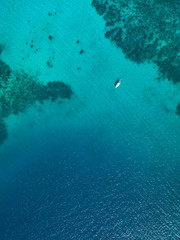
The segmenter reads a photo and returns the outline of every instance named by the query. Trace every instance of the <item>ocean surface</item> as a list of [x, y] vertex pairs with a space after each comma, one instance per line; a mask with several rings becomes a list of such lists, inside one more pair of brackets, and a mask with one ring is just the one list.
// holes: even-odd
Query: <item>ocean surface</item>
[[[174, 0], [175, 8], [172, 1], [127, 1], [53, 0], [49, 1], [1, 0], [0, 5], [0, 163], [0, 240], [111, 240], [143, 240], [180, 239], [180, 111], [179, 44], [180, 4]], [[116, 90], [114, 84], [118, 77], [123, 79], [121, 84]], [[157, 11], [153, 18], [152, 11]], [[163, 18], [167, 13], [170, 18]]]

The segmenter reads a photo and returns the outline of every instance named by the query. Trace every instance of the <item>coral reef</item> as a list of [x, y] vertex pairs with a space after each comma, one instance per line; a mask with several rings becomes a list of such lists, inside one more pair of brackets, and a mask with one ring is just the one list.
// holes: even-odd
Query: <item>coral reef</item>
[[49, 100], [54, 101], [59, 98], [65, 98], [70, 99], [73, 93], [70, 87], [60, 81], [48, 82], [46, 86], [38, 82], [38, 79], [34, 76], [30, 76], [23, 71], [19, 72], [20, 71], [12, 71], [7, 64], [0, 60], [0, 143], [1, 145], [8, 136], [7, 129], [3, 119], [7, 117], [11, 114], [17, 114], [23, 111], [32, 105], [38, 100], [42, 105], [45, 100]]
[[0, 88], [2, 84], [2, 80], [4, 82], [7, 82], [7, 80], [9, 77], [11, 72], [10, 68], [7, 64], [0, 60], [0, 77], [1, 79], [0, 84]]
[[176, 5], [175, 1], [165, 0], [166, 1], [154, 0], [139, 1], [135, 0], [128, 1], [122, 0], [121, 1], [115, 0], [92, 0], [92, 6], [96, 9], [98, 14], [102, 16], [106, 22], [106, 30], [105, 37], [109, 39], [121, 48], [127, 58], [137, 63], [142, 63], [146, 61], [153, 62], [158, 66], [159, 72], [159, 78], [163, 79], [166, 78], [175, 83], [180, 82], [180, 8]]

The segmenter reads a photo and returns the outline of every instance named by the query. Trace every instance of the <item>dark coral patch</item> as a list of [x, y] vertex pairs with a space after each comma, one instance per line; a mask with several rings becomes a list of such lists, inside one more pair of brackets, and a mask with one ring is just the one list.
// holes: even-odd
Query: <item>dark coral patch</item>
[[0, 61], [0, 76], [1, 80], [0, 78], [0, 83], [7, 81], [8, 77], [9, 78], [11, 71], [9, 65], [8, 65], [1, 60]]
[[112, 22], [120, 21], [120, 12], [118, 8], [114, 5], [110, 5], [108, 9], [107, 7], [107, 10], [104, 16], [104, 19], [108, 21], [109, 20]]
[[103, 15], [105, 13], [106, 9], [106, 4], [101, 3], [100, 4], [98, 0], [93, 0], [92, 3], [93, 6], [95, 6], [97, 11], [99, 15]]
[[107, 38], [110, 38], [111, 36], [111, 31], [107, 31], [105, 34], [106, 39]]
[[58, 98], [65, 98], [70, 99], [70, 98], [73, 93], [70, 87], [68, 86], [64, 83], [60, 81], [54, 81], [52, 82], [48, 82], [47, 85], [42, 87], [41, 92], [39, 92], [38, 97], [39, 100], [42, 101], [48, 99], [52, 100], [53, 101], [57, 99]]
[[46, 64], [49, 68], [52, 68], [53, 66], [51, 62], [49, 61], [47, 61]]
[[52, 97], [52, 96], [57, 98], [61, 97], [59, 98], [65, 98], [70, 99], [70, 97], [71, 97], [73, 93], [70, 87], [64, 83], [60, 81], [55, 81], [51, 82], [48, 82], [47, 87], [51, 92], [50, 96]]
[[50, 39], [48, 40], [50, 40], [54, 39], [53, 38], [52, 34], [51, 36], [50, 34], [48, 38]]

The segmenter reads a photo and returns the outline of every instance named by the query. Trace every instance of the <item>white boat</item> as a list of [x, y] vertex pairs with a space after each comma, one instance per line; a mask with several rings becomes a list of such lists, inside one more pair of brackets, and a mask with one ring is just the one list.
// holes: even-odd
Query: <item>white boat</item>
[[115, 83], [115, 88], [119, 87], [122, 81], [122, 79], [117, 79]]

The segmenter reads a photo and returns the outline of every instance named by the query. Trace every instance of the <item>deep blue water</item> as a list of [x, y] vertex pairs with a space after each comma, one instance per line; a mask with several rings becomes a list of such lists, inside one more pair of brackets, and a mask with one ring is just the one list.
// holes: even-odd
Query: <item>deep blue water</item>
[[[127, 159], [127, 152], [120, 146], [117, 141], [115, 145], [109, 144], [108, 155], [104, 148], [107, 142], [100, 141], [96, 148], [93, 147], [96, 141], [94, 136], [88, 139], [88, 133], [81, 133], [76, 138], [72, 131], [72, 137], [64, 138], [63, 142], [59, 139], [53, 140], [51, 133], [38, 147], [36, 139], [34, 145], [31, 141], [31, 151], [27, 154], [22, 150], [19, 161], [26, 162], [22, 169], [19, 168], [16, 173], [6, 184], [6, 190], [1, 185], [0, 216], [0, 235], [3, 240], [10, 239], [14, 240], [19, 239], [179, 239], [179, 195], [180, 191], [179, 186], [179, 164], [173, 161], [165, 162], [161, 162], [156, 159], [149, 162], [134, 155], [131, 159]], [[115, 147], [119, 148], [118, 155]], [[47, 144], [47, 139], [52, 139]]]

